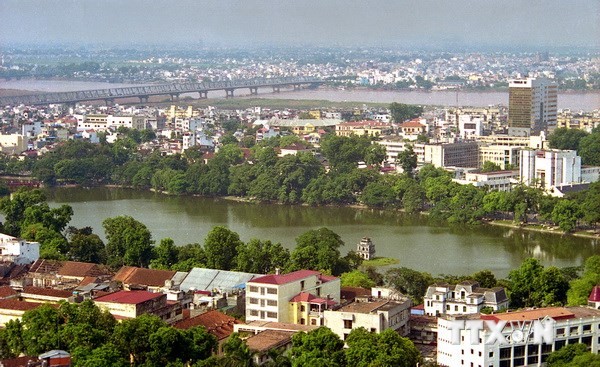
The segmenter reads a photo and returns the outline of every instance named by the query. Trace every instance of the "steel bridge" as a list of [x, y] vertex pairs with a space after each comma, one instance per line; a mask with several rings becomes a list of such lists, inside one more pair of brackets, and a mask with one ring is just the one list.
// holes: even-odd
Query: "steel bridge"
[[0, 106], [18, 105], [72, 104], [84, 101], [104, 101], [108, 104], [114, 103], [115, 99], [139, 97], [140, 103], [148, 102], [149, 96], [162, 95], [169, 95], [172, 101], [176, 101], [181, 94], [192, 93], [199, 93], [199, 99], [206, 99], [209, 91], [225, 90], [227, 99], [233, 97], [235, 89], [249, 88], [251, 96], [258, 94], [258, 88], [271, 87], [274, 92], [279, 92], [282, 87], [292, 87], [297, 89], [304, 85], [316, 85], [326, 82], [322, 79], [311, 77], [282, 77], [278, 78], [260, 78], [244, 80], [207, 82], [166, 84], [103, 89], [66, 92], [55, 92], [18, 96], [0, 97]]

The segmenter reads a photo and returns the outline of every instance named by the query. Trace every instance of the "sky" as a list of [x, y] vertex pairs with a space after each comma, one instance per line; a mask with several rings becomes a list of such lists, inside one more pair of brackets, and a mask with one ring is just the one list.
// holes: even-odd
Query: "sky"
[[0, 44], [56, 44], [65, 43], [122, 45], [145, 44], [199, 44], [229, 46], [255, 46], [260, 45], [283, 46], [313, 45], [324, 46], [415, 46], [449, 48], [456, 47], [513, 47], [524, 48], [583, 47], [600, 48], [600, 0], [378, 0], [161, 0], [0, 0]]

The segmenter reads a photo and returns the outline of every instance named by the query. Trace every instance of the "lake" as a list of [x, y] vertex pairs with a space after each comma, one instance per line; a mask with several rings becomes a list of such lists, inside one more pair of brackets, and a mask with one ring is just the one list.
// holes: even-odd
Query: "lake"
[[510, 269], [517, 268], [523, 259], [533, 256], [541, 260], [544, 265], [579, 266], [585, 258], [600, 253], [600, 240], [553, 234], [525, 231], [493, 226], [463, 227], [451, 227], [444, 224], [434, 223], [425, 215], [407, 215], [399, 212], [345, 207], [317, 207], [246, 203], [222, 199], [181, 196], [169, 196], [145, 191], [105, 188], [58, 188], [47, 191], [50, 205], [55, 206], [65, 203], [73, 206], [74, 214], [70, 224], [77, 227], [92, 226], [95, 233], [105, 237], [101, 224], [104, 219], [120, 215], [129, 215], [147, 225], [157, 243], [162, 238], [171, 237], [177, 245], [197, 242], [202, 244], [207, 234], [214, 226], [222, 225], [238, 233], [244, 242], [254, 238], [279, 242], [286, 248], [293, 249], [296, 237], [309, 230], [325, 226], [339, 234], [345, 243], [344, 253], [353, 249], [363, 236], [371, 237], [376, 247], [377, 255], [400, 259], [399, 265], [436, 274], [468, 274], [481, 269], [491, 269], [497, 276], [505, 277]]

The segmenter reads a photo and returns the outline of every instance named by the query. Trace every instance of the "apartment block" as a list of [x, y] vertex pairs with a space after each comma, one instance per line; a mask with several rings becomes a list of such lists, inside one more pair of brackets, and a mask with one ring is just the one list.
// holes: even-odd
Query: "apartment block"
[[542, 131], [546, 131], [554, 129], [557, 123], [557, 84], [548, 79], [542, 78], [525, 78], [523, 79], [514, 79], [509, 81], [509, 112], [508, 117], [509, 135], [522, 136], [537, 135]]

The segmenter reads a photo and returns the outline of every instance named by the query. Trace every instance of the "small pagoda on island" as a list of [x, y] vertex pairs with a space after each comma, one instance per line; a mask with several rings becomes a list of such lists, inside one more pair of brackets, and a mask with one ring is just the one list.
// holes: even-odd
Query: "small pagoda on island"
[[370, 260], [374, 258], [375, 256], [375, 247], [373, 243], [369, 237], [363, 237], [359, 243], [357, 244], [357, 248], [356, 252], [362, 259], [366, 260]]

